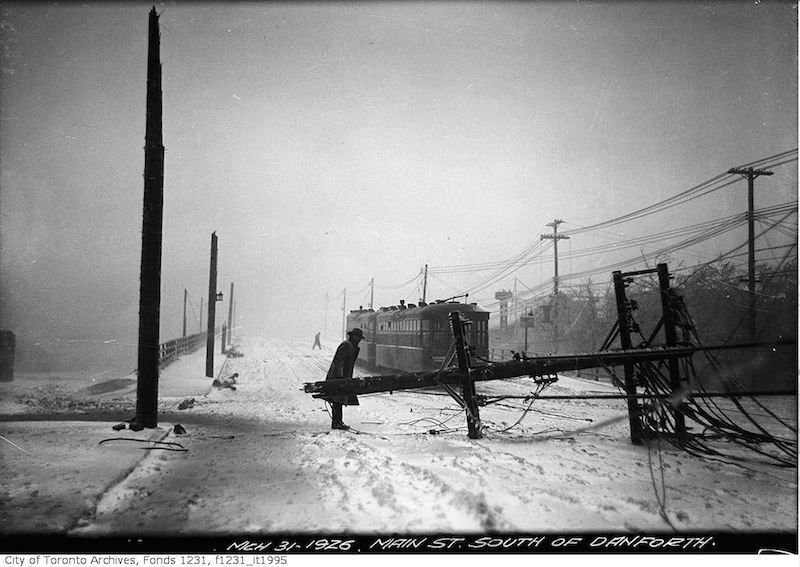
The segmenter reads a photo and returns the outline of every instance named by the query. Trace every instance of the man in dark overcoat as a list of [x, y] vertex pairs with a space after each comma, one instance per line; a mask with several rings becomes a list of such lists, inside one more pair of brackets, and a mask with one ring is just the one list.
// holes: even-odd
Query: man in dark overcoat
[[[337, 349], [325, 380], [352, 378], [355, 363], [360, 349], [358, 345], [363, 338], [363, 331], [359, 328], [355, 328], [348, 332], [348, 338], [339, 345]], [[332, 429], [339, 429], [346, 430], [350, 428], [343, 423], [343, 405], [359, 405], [358, 397], [354, 394], [348, 395], [333, 395], [324, 397], [332, 406]]]

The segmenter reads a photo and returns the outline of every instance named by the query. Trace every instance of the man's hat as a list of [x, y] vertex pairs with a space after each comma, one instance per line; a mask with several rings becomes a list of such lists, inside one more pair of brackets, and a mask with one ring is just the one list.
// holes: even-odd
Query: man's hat
[[348, 330], [348, 335], [354, 336], [360, 338], [358, 339], [363, 339], [364, 337], [362, 330], [362, 329], [356, 327], [349, 331]]

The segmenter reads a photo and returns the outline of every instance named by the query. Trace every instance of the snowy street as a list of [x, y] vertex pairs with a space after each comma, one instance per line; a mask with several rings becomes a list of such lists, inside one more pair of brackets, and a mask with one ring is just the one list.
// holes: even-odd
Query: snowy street
[[[638, 447], [629, 442], [627, 415], [623, 400], [537, 400], [514, 428], [528, 404], [514, 399], [480, 408], [486, 436], [478, 441], [467, 438], [464, 415], [452, 399], [437, 392], [411, 391], [360, 396], [361, 407], [344, 407], [344, 418], [353, 431], [332, 431], [325, 403], [301, 391], [304, 382], [323, 380], [333, 352], [333, 344], [312, 352], [310, 343], [251, 337], [241, 339], [238, 349], [244, 356], [219, 360], [219, 376], [237, 375], [235, 389], [210, 389], [201, 364], [204, 354], [198, 351], [165, 368], [161, 374], [159, 428], [147, 432], [111, 431], [115, 422], [102, 411], [133, 407], [135, 382], [122, 380], [123, 389], [91, 395], [78, 388], [72, 392], [75, 407], [87, 406], [95, 416], [93, 444], [58, 443], [38, 432], [43, 422], [15, 421], [6, 411], [0, 430], [14, 445], [2, 443], [4, 531], [44, 529], [91, 535], [129, 534], [322, 533], [542, 533], [564, 531], [665, 532], [682, 531], [793, 531], [796, 526], [796, 470], [747, 463], [741, 466], [708, 460], [681, 452], [664, 442]], [[58, 475], [58, 489], [84, 493], [79, 515], [58, 524], [37, 523], [36, 515], [52, 516], [53, 508], [38, 504], [53, 486], [30, 476], [52, 474], [58, 460], [73, 461], [83, 452], [82, 460], [130, 462], [108, 487], [92, 480], [97, 467], [76, 468], [74, 475]], [[616, 389], [605, 383], [561, 376], [545, 393], [616, 393]], [[531, 378], [478, 383], [478, 393], [525, 395], [535, 389]], [[161, 450], [143, 450], [140, 443], [100, 440], [118, 437], [162, 440]], [[57, 424], [56, 435], [87, 427], [88, 419]], [[796, 422], [795, 408], [789, 400], [777, 410]], [[29, 403], [11, 410], [30, 414], [43, 411]], [[197, 400], [193, 407], [178, 411], [177, 405], [189, 396]], [[45, 449], [48, 440], [48, 465], [35, 462]], [[188, 433], [177, 436], [172, 430], [179, 422]]]

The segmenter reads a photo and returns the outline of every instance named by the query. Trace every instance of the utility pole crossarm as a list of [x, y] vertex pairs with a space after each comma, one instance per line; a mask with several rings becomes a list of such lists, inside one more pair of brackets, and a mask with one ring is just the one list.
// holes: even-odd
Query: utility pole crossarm
[[773, 171], [762, 170], [758, 170], [751, 167], [749, 168], [732, 168], [728, 170], [728, 173], [733, 174], [739, 174], [749, 179], [751, 176], [755, 178], [761, 175], [773, 175]]

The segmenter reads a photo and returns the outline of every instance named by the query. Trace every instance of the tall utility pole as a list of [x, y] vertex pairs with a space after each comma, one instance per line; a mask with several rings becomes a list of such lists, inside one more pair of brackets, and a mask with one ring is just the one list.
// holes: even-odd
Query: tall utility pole
[[215, 232], [212, 232], [211, 239], [210, 267], [209, 274], [208, 301], [207, 347], [206, 364], [206, 376], [214, 378], [214, 338], [215, 316], [216, 293], [217, 283], [217, 254], [218, 240]]
[[234, 283], [232, 282], [230, 286], [229, 306], [228, 315], [228, 323], [227, 327], [228, 333], [228, 343], [232, 345], [233, 315], [234, 289]]
[[749, 333], [752, 340], [756, 339], [756, 306], [755, 283], [755, 247], [754, 224], [754, 182], [755, 178], [761, 175], [773, 175], [773, 171], [757, 170], [751, 167], [749, 168], [731, 168], [727, 173], [736, 174], [740, 174], [748, 180], [748, 211], [747, 215], [748, 223], [748, 281], [749, 303], [748, 307], [749, 321]]
[[[630, 318], [631, 303], [627, 300], [625, 289], [627, 282], [621, 271], [614, 271], [612, 275], [616, 299], [620, 345], [623, 350], [628, 350], [632, 349]], [[640, 409], [636, 399], [637, 389], [636, 391], [635, 368], [633, 362], [625, 361], [624, 366], [624, 383], [627, 396], [631, 442], [637, 445], [642, 444], [644, 437]]]
[[554, 350], [558, 352], [558, 304], [559, 300], [558, 291], [559, 280], [558, 263], [558, 241], [562, 239], [567, 239], [570, 237], [563, 235], [559, 235], [556, 228], [565, 221], [558, 219], [554, 219], [554, 221], [545, 225], [553, 228], [553, 234], [542, 234], [539, 240], [552, 239], [554, 243], [554, 288], [553, 295], [554, 299], [553, 306], [553, 336]]
[[203, 319], [203, 304], [204, 298], [200, 297], [200, 316], [199, 321], [200, 321], [199, 325], [199, 329], [198, 333], [202, 333]]
[[542, 234], [539, 240], [550, 239], [554, 241], [554, 276], [553, 280], [554, 284], [554, 295], [557, 300], [558, 294], [559, 275], [558, 268], [558, 241], [562, 239], [569, 239], [569, 237], [564, 235], [559, 235], [556, 227], [565, 221], [555, 218], [553, 222], [546, 225], [553, 228], [553, 234]]
[[[670, 286], [671, 277], [666, 263], [658, 263], [657, 269], [662, 307], [662, 318], [666, 347], [674, 347], [678, 345], [676, 310], [678, 306], [676, 302], [676, 297]], [[671, 359], [667, 362], [669, 370], [671, 387], [673, 395], [680, 396], [680, 391], [685, 382], [681, 380], [679, 361], [675, 359]], [[675, 431], [682, 440], [686, 435], [685, 417], [678, 407], [674, 413]]]
[[422, 300], [424, 304], [426, 302], [427, 282], [428, 270], [428, 266], [426, 263], [424, 269], [423, 291], [423, 295]]
[[160, 38], [157, 13], [154, 6], [149, 15], [145, 145], [143, 219], [141, 258], [139, 318], [137, 396], [135, 422], [144, 427], [153, 428], [157, 426], [157, 404], [160, 349], [159, 343], [161, 270], [162, 248], [164, 151], [162, 140], [162, 90], [160, 52]]

